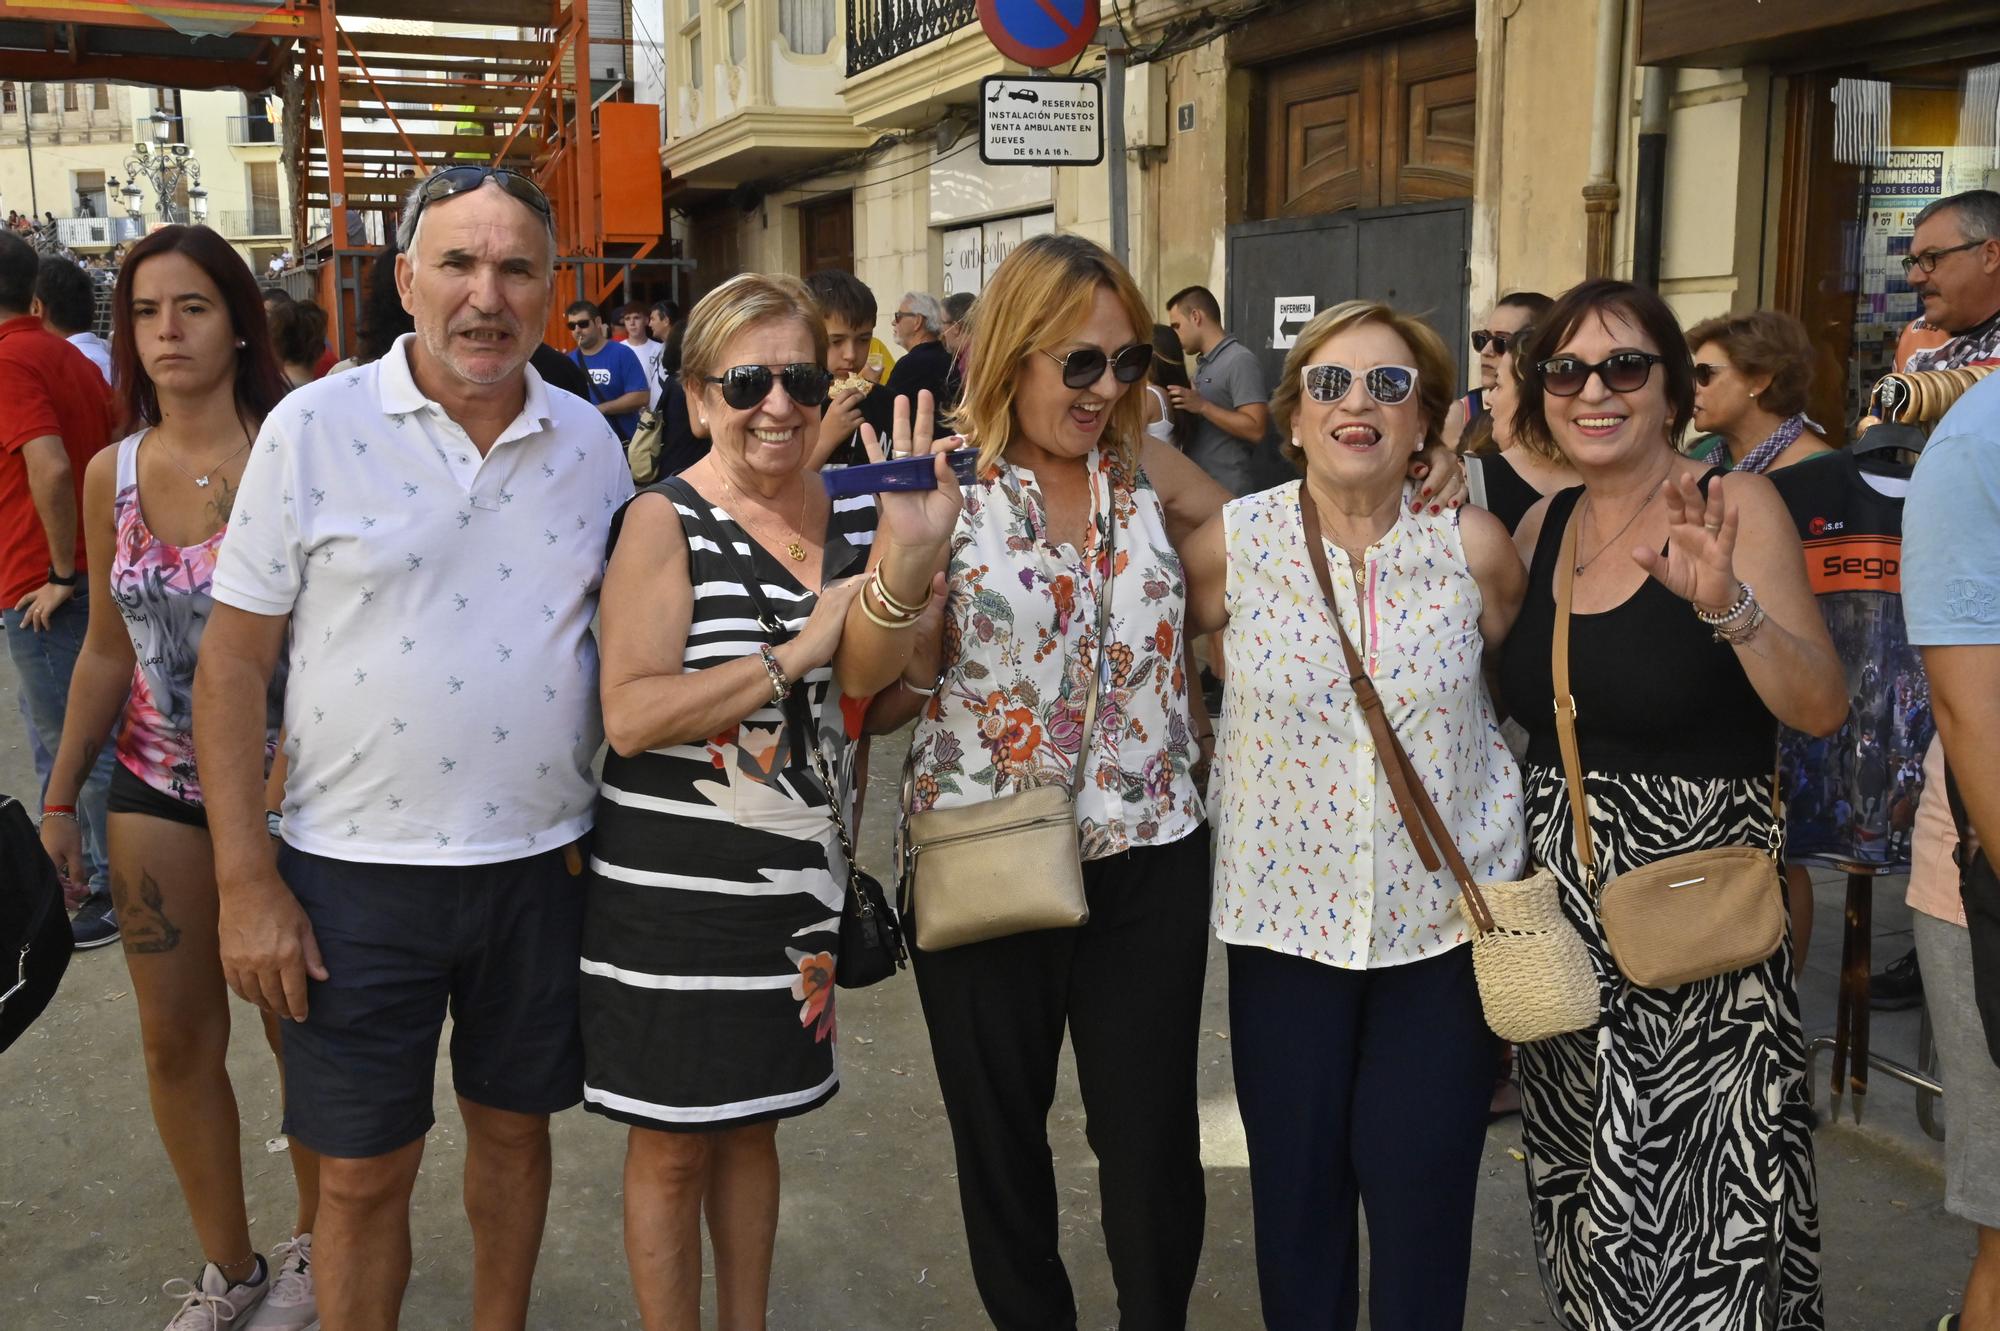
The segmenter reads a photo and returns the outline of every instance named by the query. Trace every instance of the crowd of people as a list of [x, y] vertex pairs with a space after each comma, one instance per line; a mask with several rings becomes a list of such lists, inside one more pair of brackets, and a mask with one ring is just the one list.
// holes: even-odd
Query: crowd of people
[[[707, 1235], [718, 1325], [763, 1326], [780, 1208], [779, 1123], [830, 1101], [868, 738], [913, 725], [900, 801], [901, 871], [925, 886], [901, 919], [955, 1150], [966, 1243], [983, 1307], [1004, 1331], [1074, 1326], [1047, 1128], [1065, 1035], [1074, 1051], [1122, 1326], [1184, 1327], [1205, 1225], [1195, 1059], [1209, 942], [1222, 942], [1266, 1326], [1356, 1326], [1430, 1329], [1464, 1324], [1479, 1160], [1491, 1113], [1522, 1113], [1529, 1230], [1560, 1325], [1720, 1330], [1825, 1326], [1817, 1183], [1798, 994], [1814, 857], [1904, 847], [1951, 1117], [1947, 1206], [1980, 1227], [1979, 1258], [1947, 1330], [2000, 1328], [2000, 1074], [1981, 1028], [1954, 839], [2000, 828], [2000, 374], [1968, 390], [1893, 485], [1804, 414], [1812, 349], [1794, 319], [1766, 311], [1683, 327], [1658, 293], [1616, 280], [1503, 296], [1473, 335], [1480, 385], [1463, 393], [1452, 350], [1418, 316], [1367, 300], [1324, 309], [1299, 334], [1274, 385], [1199, 285], [1154, 306], [1110, 253], [1074, 234], [1022, 242], [974, 298], [903, 292], [880, 348], [876, 296], [848, 272], [735, 275], [692, 305], [567, 306], [568, 352], [548, 346], [555, 234], [549, 200], [515, 172], [454, 165], [419, 182], [363, 293], [355, 356], [336, 364], [320, 308], [267, 290], [213, 231], [175, 225], [138, 241], [117, 272], [108, 349], [88, 332], [89, 277], [0, 232], [0, 386], [14, 407], [0, 480], [6, 639], [41, 780], [42, 842], [71, 890], [77, 945], [124, 944], [156, 1124], [186, 1201], [199, 1272], [171, 1283], [174, 1331], [395, 1327], [412, 1261], [411, 1208], [447, 1011], [474, 1256], [472, 1325], [524, 1326], [554, 1171], [548, 1117], [576, 1105], [625, 1127], [624, 1247], [640, 1319], [652, 1331], [700, 1326]], [[1601, 888], [1691, 852], [1753, 847], [1792, 915], [1765, 954], [1668, 985], [1635, 980]], [[1589, 1024], [1507, 1049], [1488, 1026], [1471, 881], [1504, 884], [1542, 870], [1587, 964]], [[1937, 339], [1914, 368], [2000, 364], [2000, 195], [1975, 190], [1924, 210], [1909, 265]], [[248, 1224], [227, 1048], [233, 994], [257, 1007], [279, 1067], [298, 1211], [267, 1253]], [[1896, 613], [1855, 613], [1807, 555], [1832, 520], [1862, 528], [1891, 491], [1908, 532]], [[1064, 923], [1022, 924], [922, 867], [954, 838], [1071, 887]], [[933, 489], [829, 488], [836, 469], [929, 456]], [[987, 924], [945, 940], [952, 911]], [[1946, 757], [1966, 813], [1943, 800]]]

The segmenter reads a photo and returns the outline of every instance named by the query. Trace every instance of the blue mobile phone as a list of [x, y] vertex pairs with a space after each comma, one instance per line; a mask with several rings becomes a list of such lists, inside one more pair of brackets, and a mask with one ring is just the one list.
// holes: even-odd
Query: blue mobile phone
[[[937, 488], [932, 455], [919, 455], [831, 470], [822, 473], [822, 480], [828, 495], [838, 497], [894, 491], [927, 490]], [[977, 473], [977, 449], [963, 448], [946, 453], [948, 463], [961, 485], [973, 483]]]

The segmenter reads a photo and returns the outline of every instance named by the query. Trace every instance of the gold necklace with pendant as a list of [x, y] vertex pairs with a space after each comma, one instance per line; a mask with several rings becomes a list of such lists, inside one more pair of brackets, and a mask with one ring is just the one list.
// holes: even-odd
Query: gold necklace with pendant
[[[785, 552], [792, 561], [802, 563], [808, 558], [808, 552], [802, 540], [804, 513], [807, 501], [807, 496], [802, 485], [801, 500], [798, 519], [792, 526], [795, 535], [785, 542]], [[740, 498], [732, 482], [725, 476], [721, 476], [723, 482], [737, 508], [742, 511], [744, 506], [740, 502]]]

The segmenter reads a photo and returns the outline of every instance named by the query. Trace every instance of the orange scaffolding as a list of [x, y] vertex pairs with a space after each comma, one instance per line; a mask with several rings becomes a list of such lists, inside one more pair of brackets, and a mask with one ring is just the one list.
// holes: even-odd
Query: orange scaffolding
[[[225, 0], [0, 0], [0, 80], [118, 82], [276, 94], [284, 104], [286, 154], [291, 169], [295, 253], [317, 266], [321, 299], [332, 316], [335, 340], [344, 346], [368, 262], [393, 235], [395, 218], [414, 179], [447, 160], [504, 165], [533, 174], [551, 200], [556, 217], [559, 290], [600, 301], [639, 267], [674, 262], [657, 257], [666, 229], [659, 169], [659, 108], [592, 97], [586, 58], [591, 43], [587, 0], [290, 0], [274, 5]], [[522, 37], [376, 31], [351, 20], [377, 17], [520, 29]], [[328, 222], [322, 237], [313, 222], [323, 212]], [[217, 35], [183, 35], [198, 25]]]

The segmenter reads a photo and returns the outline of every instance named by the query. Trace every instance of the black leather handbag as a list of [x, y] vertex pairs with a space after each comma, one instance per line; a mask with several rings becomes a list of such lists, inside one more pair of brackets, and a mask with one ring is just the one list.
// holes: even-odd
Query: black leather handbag
[[46, 1008], [66, 971], [74, 946], [58, 874], [41, 844], [35, 823], [18, 800], [0, 795], [0, 1052], [9, 1047]]
[[1989, 1056], [2000, 1066], [2000, 878], [1972, 827], [1955, 777], [1947, 762], [1946, 789], [1958, 837], [1957, 860], [1960, 870], [1960, 892], [1970, 936], [1975, 1003], [1983, 1025]]

